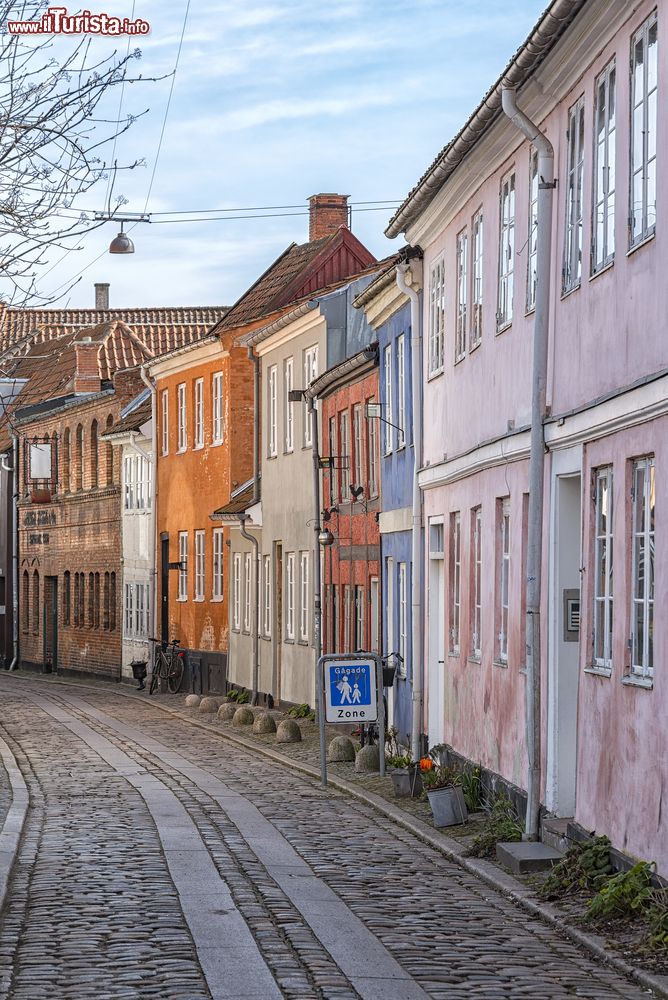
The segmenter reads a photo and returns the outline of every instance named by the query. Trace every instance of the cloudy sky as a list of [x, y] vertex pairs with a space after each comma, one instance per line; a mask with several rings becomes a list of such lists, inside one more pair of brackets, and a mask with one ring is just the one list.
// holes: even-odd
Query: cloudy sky
[[[148, 203], [147, 198], [172, 77], [124, 88], [123, 114], [151, 108], [118, 143], [115, 155], [120, 165], [141, 158], [146, 164], [116, 177], [114, 194], [127, 198], [126, 212], [191, 212], [198, 210], [293, 206], [285, 212], [305, 212], [307, 196], [322, 190], [349, 194], [352, 202], [401, 200], [444, 144], [455, 134], [537, 20], [546, 0], [394, 0], [332, 0], [327, 5], [305, 0], [191, 0], [183, 44], [161, 151]], [[66, 287], [81, 273], [80, 281], [60, 301], [75, 306], [93, 305], [93, 282], [110, 281], [113, 306], [231, 304], [289, 243], [307, 240], [307, 216], [294, 213], [282, 218], [159, 224], [155, 223], [138, 225], [132, 233], [137, 253], [116, 258], [104, 252], [117, 228], [111, 224], [88, 235], [80, 250], [68, 253], [42, 280], [41, 293], [48, 296]], [[171, 73], [176, 60], [187, 0], [134, 0], [134, 15], [151, 22], [151, 33], [138, 42], [143, 56], [135, 68], [149, 78]], [[382, 235], [392, 210], [362, 211], [353, 209], [353, 230], [377, 257], [391, 252], [394, 245]], [[133, 0], [106, 0], [106, 4], [86, 3], [87, 8], [121, 16], [132, 14]], [[77, 205], [88, 210], [104, 210], [107, 185], [104, 180]]]

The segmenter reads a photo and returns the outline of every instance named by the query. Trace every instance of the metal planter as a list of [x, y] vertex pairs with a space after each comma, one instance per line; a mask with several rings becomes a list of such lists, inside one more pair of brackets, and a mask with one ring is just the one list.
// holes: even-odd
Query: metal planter
[[435, 827], [445, 827], [465, 823], [468, 819], [468, 812], [461, 787], [444, 787], [427, 790], [427, 794], [432, 811], [434, 824]]

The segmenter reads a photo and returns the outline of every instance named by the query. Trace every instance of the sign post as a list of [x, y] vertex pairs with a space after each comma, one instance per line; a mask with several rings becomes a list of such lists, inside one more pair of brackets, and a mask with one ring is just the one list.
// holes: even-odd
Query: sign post
[[319, 713], [321, 780], [324, 787], [327, 783], [325, 724], [378, 724], [379, 740], [379, 758], [380, 774], [385, 775], [385, 726], [381, 661], [379, 656], [371, 653], [358, 652], [350, 654], [328, 654], [320, 657], [318, 661], [316, 684]]

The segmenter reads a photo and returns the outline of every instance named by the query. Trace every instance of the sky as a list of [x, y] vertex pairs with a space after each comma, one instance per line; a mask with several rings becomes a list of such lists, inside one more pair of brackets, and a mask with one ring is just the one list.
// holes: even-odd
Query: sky
[[[308, 0], [191, 0], [176, 77], [172, 78], [188, 0], [107, 0], [103, 7], [93, 0], [85, 6], [94, 12], [140, 17], [151, 24], [150, 34], [130, 44], [143, 52], [132, 72], [164, 80], [127, 84], [123, 92], [122, 115], [148, 110], [116, 144], [115, 157], [120, 165], [143, 160], [134, 170], [117, 172], [112, 198], [128, 199], [121, 212], [150, 212], [154, 221], [133, 228], [134, 255], [112, 256], [105, 251], [119, 226], [111, 222], [87, 235], [79, 249], [55, 255], [38, 286], [42, 296], [60, 295], [58, 306], [93, 306], [95, 282], [110, 282], [110, 305], [117, 307], [233, 304], [289, 243], [308, 240], [308, 215], [229, 221], [159, 223], [160, 213], [220, 209], [291, 206], [290, 213], [307, 213], [307, 197], [321, 191], [348, 194], [351, 202], [401, 201], [441, 149], [459, 129], [539, 18], [546, 0], [358, 0], [333, 0], [325, 5]], [[352, 230], [377, 257], [386, 256], [403, 243], [383, 236], [393, 208], [364, 212], [353, 205]], [[86, 211], [105, 211], [108, 182], [105, 177], [74, 205]], [[172, 80], [173, 92], [157, 166], [156, 155]], [[93, 39], [93, 53], [109, 51], [109, 40]], [[110, 98], [115, 110], [120, 96], [117, 89]], [[126, 39], [115, 43], [124, 54]]]

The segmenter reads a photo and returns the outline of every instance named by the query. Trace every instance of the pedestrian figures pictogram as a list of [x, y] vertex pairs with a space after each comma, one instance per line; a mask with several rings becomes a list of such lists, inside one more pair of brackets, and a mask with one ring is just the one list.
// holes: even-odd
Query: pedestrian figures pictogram
[[325, 667], [325, 685], [327, 721], [334, 722], [358, 721], [363, 722], [375, 721], [377, 717], [376, 667], [374, 662], [358, 661], [349, 661], [328, 662]]

